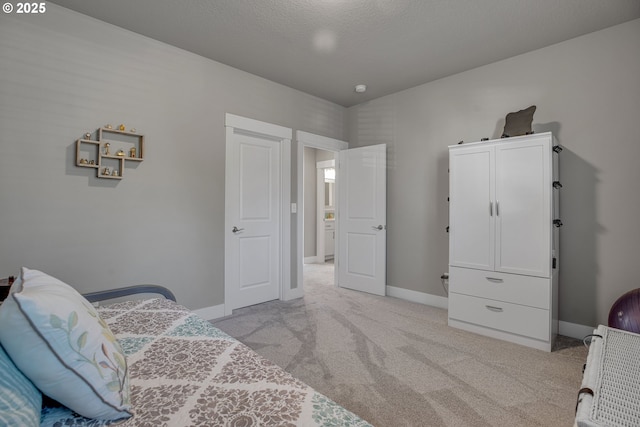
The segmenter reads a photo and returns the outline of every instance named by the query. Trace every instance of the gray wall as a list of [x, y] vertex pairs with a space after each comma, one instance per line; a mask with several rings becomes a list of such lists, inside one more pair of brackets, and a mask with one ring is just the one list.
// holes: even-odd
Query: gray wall
[[[443, 296], [439, 275], [447, 269], [447, 145], [500, 135], [506, 113], [537, 104], [533, 127], [538, 131], [552, 130], [566, 149], [561, 155], [562, 199], [560, 318], [565, 321], [589, 325], [605, 322], [610, 304], [624, 291], [640, 286], [634, 267], [640, 248], [640, 228], [636, 223], [640, 194], [634, 186], [640, 181], [640, 145], [637, 121], [640, 116], [640, 58], [637, 53], [640, 25], [638, 20], [375, 100], [347, 110], [331, 103], [50, 4], [45, 15], [0, 15], [0, 277], [16, 273], [21, 264], [51, 273], [83, 292], [148, 281], [169, 286], [190, 309], [222, 304], [224, 240], [224, 114], [228, 112], [351, 142], [352, 146], [389, 143], [388, 285]], [[135, 127], [148, 138], [144, 163], [125, 171], [125, 178], [118, 182], [95, 179], [91, 171], [73, 166], [74, 140], [103, 125], [122, 123]], [[295, 258], [295, 225], [292, 221], [292, 254]], [[296, 181], [292, 179], [292, 198], [295, 202]]]
[[560, 157], [562, 188], [560, 210], [564, 226], [561, 230], [560, 320], [585, 325], [606, 324], [609, 307], [623, 293], [640, 285], [637, 267], [640, 242], [639, 210], [640, 156], [640, 56], [638, 52], [640, 37], [640, 19], [523, 55], [446, 78], [348, 109], [350, 147], [384, 143], [389, 144], [390, 169], [388, 179], [388, 285], [444, 296], [439, 277], [448, 265], [447, 206], [448, 184], [448, 146], [458, 142], [500, 137], [506, 113], [535, 105], [534, 128], [537, 132], [552, 131], [565, 148]]
[[[84, 292], [137, 283], [159, 283], [173, 289], [180, 302], [194, 309], [223, 304], [225, 135], [224, 118], [227, 112], [344, 140], [345, 108], [76, 13], [49, 3], [45, 15], [0, 14], [0, 277], [16, 274], [22, 265], [48, 272]], [[126, 169], [122, 181], [98, 180], [92, 171], [73, 166], [75, 140], [107, 123], [135, 128], [146, 136], [145, 160], [138, 167]], [[296, 254], [295, 219], [292, 219], [292, 256]], [[292, 201], [298, 189], [292, 180]], [[296, 278], [295, 263], [292, 259], [292, 277]]]

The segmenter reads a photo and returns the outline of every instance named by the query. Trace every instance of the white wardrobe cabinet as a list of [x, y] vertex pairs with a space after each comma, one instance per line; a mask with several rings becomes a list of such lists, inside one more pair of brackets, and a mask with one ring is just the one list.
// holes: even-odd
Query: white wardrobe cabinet
[[558, 190], [554, 189], [553, 183], [557, 178], [557, 165], [551, 132], [512, 138], [450, 146], [450, 161], [449, 325], [550, 351], [557, 328], [558, 233], [553, 220], [558, 218], [557, 203]]

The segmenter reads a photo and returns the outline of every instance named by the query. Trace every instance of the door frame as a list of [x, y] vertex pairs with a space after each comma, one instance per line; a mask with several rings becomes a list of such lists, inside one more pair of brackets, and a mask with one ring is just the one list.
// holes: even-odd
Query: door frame
[[[304, 148], [307, 147], [330, 151], [335, 153], [348, 148], [348, 142], [302, 131], [296, 131], [297, 167], [297, 195], [298, 205], [297, 226], [297, 247], [296, 264], [297, 268], [296, 283], [296, 288], [290, 290], [289, 299], [298, 298], [304, 296], [303, 283], [304, 251], [304, 179]], [[334, 259], [336, 263], [338, 259], [337, 244]], [[336, 204], [336, 211], [339, 209]]]
[[[280, 277], [279, 300], [286, 300], [296, 298], [291, 296], [291, 221], [291, 149], [292, 129], [281, 126], [227, 113], [225, 115], [226, 144], [231, 144], [234, 133], [243, 133], [269, 137], [280, 142], [280, 171], [279, 178], [281, 199], [279, 212], [280, 230], [279, 242], [280, 252]], [[233, 309], [227, 298], [230, 293], [231, 285], [227, 279], [227, 269], [226, 236], [225, 239], [225, 273], [224, 277], [225, 303], [225, 316], [231, 315]], [[225, 226], [225, 230], [232, 227], [225, 207]], [[225, 176], [229, 171], [230, 164], [225, 162]], [[225, 206], [226, 202], [226, 183], [225, 185]]]

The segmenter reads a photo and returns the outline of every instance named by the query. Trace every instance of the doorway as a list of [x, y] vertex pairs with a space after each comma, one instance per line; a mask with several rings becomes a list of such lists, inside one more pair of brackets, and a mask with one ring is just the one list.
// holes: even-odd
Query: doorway
[[[317, 217], [322, 218], [323, 214], [317, 214], [317, 199], [318, 171], [316, 161], [316, 153], [320, 152], [320, 159], [335, 160], [339, 151], [349, 148], [347, 142], [301, 131], [296, 131], [297, 147], [297, 168], [298, 172], [297, 187], [297, 199], [300, 203], [297, 220], [297, 255], [296, 294], [300, 297], [304, 295], [304, 274], [305, 268], [313, 274], [312, 270], [323, 270], [319, 276], [321, 281], [330, 285], [335, 285], [336, 281], [335, 263], [327, 258], [323, 264], [317, 263]], [[305, 181], [317, 186], [308, 191], [305, 191]], [[337, 191], [334, 191], [334, 201], [337, 201]], [[305, 229], [312, 230], [305, 233]], [[334, 259], [336, 254], [334, 249]]]
[[335, 221], [337, 184], [335, 171], [335, 158], [337, 153], [327, 150], [307, 146], [304, 147], [303, 198], [304, 247], [303, 286], [312, 283], [322, 285], [335, 285], [334, 261], [336, 242], [336, 230]]
[[[297, 131], [297, 201], [304, 202], [304, 147], [311, 147], [332, 152], [336, 161], [336, 181], [338, 185], [335, 192], [335, 258], [334, 282], [337, 286], [380, 295], [386, 295], [386, 143], [349, 149], [347, 142], [299, 131]], [[302, 202], [296, 219], [297, 225], [296, 288], [292, 289], [291, 295], [304, 296], [303, 282], [305, 237], [304, 226], [305, 208]]]

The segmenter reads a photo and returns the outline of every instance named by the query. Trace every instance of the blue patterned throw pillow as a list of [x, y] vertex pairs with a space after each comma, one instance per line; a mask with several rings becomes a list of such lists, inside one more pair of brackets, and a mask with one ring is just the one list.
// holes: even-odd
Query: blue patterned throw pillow
[[5, 426], [17, 426], [28, 427], [40, 425], [40, 417], [42, 402], [42, 396], [39, 390], [35, 387], [31, 381], [22, 374], [11, 360], [1, 345], [0, 348], [0, 425]]

